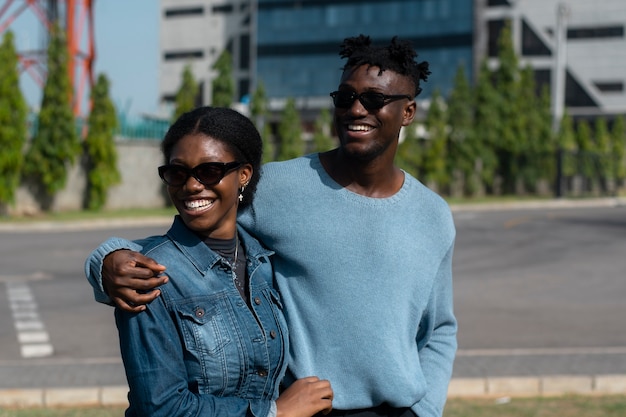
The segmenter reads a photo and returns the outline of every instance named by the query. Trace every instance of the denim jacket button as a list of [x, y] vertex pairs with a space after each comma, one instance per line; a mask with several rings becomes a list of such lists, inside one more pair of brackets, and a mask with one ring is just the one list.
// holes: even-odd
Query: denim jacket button
[[202, 308], [200, 307], [196, 309], [195, 312], [196, 317], [201, 318], [205, 315], [205, 310]]
[[275, 339], [277, 334], [276, 335], [276, 331], [275, 330], [271, 330], [270, 333], [270, 337], [273, 339]]
[[267, 370], [262, 369], [258, 369], [260, 370], [257, 370], [257, 374], [262, 377], [266, 377], [268, 374]]
[[261, 299], [259, 297], [255, 297], [254, 299], [254, 303], [257, 305], [260, 305], [261, 303]]

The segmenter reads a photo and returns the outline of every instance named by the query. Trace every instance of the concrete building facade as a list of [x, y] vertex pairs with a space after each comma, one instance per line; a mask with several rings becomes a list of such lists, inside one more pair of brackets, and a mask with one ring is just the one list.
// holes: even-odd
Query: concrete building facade
[[[497, 54], [497, 39], [506, 22], [510, 22], [515, 46], [522, 65], [530, 64], [534, 69], [538, 84], [553, 86], [556, 81], [556, 60], [559, 52], [563, 58], [563, 65], [558, 67], [563, 73], [564, 93], [561, 97], [569, 114], [577, 118], [593, 118], [601, 115], [609, 118], [626, 112], [626, 38], [625, 34], [626, 16], [626, 2], [619, 0], [480, 0], [476, 2], [478, 19], [477, 32], [484, 31], [483, 55], [493, 59]], [[559, 30], [564, 33], [559, 39]]]
[[[563, 89], [562, 99], [569, 114], [578, 117], [626, 114], [626, 39], [623, 32], [626, 19], [626, 1], [617, 0], [386, 0], [161, 0], [161, 19], [160, 98], [165, 103], [171, 101], [179, 85], [183, 66], [189, 63], [201, 85], [199, 103], [210, 104], [211, 81], [215, 75], [211, 68], [221, 51], [227, 49], [232, 53], [237, 101], [246, 103], [258, 82], [263, 82], [272, 110], [279, 111], [289, 97], [294, 97], [304, 117], [314, 118], [320, 109], [332, 105], [328, 93], [336, 87], [340, 74], [339, 46], [344, 37], [367, 33], [376, 42], [386, 42], [394, 36], [411, 40], [419, 53], [418, 59], [429, 61], [433, 72], [419, 99], [428, 99], [436, 89], [445, 96], [452, 88], [454, 75], [461, 64], [472, 80], [480, 63], [486, 58], [496, 66], [497, 38], [507, 21], [511, 23], [516, 47], [522, 65], [530, 64], [534, 68], [538, 84], [550, 86], [558, 82], [557, 75], [562, 73]], [[557, 50], [565, 57], [561, 71], [555, 71]], [[561, 42], [558, 35], [562, 26], [566, 37]], [[559, 26], [559, 10], [566, 11]]]

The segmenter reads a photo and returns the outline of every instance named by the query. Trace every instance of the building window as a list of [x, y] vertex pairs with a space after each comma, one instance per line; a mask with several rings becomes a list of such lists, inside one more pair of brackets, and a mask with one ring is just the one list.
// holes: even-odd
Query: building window
[[165, 10], [165, 17], [167, 18], [187, 16], [204, 15], [204, 7], [191, 7], [189, 8], [181, 8], [169, 9]]
[[488, 44], [488, 57], [497, 57], [499, 52], [499, 40], [501, 33], [505, 26], [507, 20], [492, 20], [487, 22]]
[[487, 2], [487, 6], [489, 7], [506, 6], [510, 7], [511, 6], [508, 0], [488, 0]]
[[240, 79], [238, 82], [238, 101], [242, 103], [245, 96], [249, 99], [251, 93], [250, 90], [250, 83], [249, 79]]
[[571, 107], [598, 107], [597, 104], [587, 92], [569, 72], [568, 70], [566, 74], [565, 89], [565, 102], [566, 106]]
[[548, 69], [535, 69], [534, 72], [534, 77], [536, 88], [536, 93], [538, 97], [545, 89], [550, 89], [551, 85], [551, 76], [552, 72]]
[[568, 28], [567, 33], [567, 39], [583, 39], [606, 38], [624, 38], [624, 26], [609, 26], [607, 27], [588, 27], [572, 28]]
[[241, 70], [248, 70], [250, 67], [250, 34], [244, 34], [240, 36], [240, 45], [239, 68]]
[[175, 60], [195, 58], [203, 58], [205, 53], [201, 50], [195, 50], [193, 51], [180, 51], [164, 52], [164, 60], [168, 61], [169, 60]]
[[229, 14], [233, 12], [233, 5], [231, 4], [226, 4], [224, 5], [219, 5], [213, 6], [212, 10], [214, 14], [224, 13], [225, 14]]
[[599, 82], [594, 82], [594, 84], [598, 89], [599, 90], [604, 93], [612, 93], [623, 92], [624, 90], [624, 83], [621, 81], [607, 82], [603, 82], [597, 81]]
[[522, 56], [551, 56], [551, 51], [543, 42], [535, 32], [526, 22], [527, 21], [522, 20]]

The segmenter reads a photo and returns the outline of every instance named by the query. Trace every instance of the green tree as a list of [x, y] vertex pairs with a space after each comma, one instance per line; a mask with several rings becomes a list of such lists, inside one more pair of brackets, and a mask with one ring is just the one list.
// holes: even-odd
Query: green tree
[[417, 130], [419, 124], [415, 119], [411, 124], [403, 128], [404, 136], [402, 140], [399, 144], [396, 156], [396, 162], [398, 166], [412, 175], [417, 178], [421, 178], [422, 154], [422, 140], [418, 137]]
[[330, 112], [327, 108], [321, 110], [319, 115], [315, 122], [313, 137], [314, 152], [323, 152], [332, 149], [336, 145], [331, 135], [331, 128], [332, 120]]
[[523, 114], [519, 114], [517, 110], [519, 106], [519, 76], [518, 59], [514, 49], [510, 25], [508, 20], [500, 35], [498, 42], [499, 47], [498, 60], [499, 64], [495, 74], [495, 83], [499, 98], [496, 115], [499, 120], [498, 141], [496, 149], [498, 160], [498, 171], [502, 179], [505, 193], [514, 193], [519, 169], [518, 156], [524, 143], [523, 128], [525, 123]]
[[447, 100], [447, 123], [450, 129], [449, 136], [449, 143], [448, 170], [456, 180], [463, 185], [462, 194], [474, 195], [478, 190], [481, 184], [475, 172], [475, 163], [480, 154], [479, 143], [473, 130], [474, 114], [472, 91], [466, 75], [464, 66], [460, 64], [456, 71], [453, 87]]
[[576, 154], [577, 156], [577, 140], [572, 117], [566, 112], [561, 120], [558, 138], [558, 144], [562, 166], [562, 175], [565, 177], [572, 177], [576, 175], [577, 171]]
[[18, 187], [23, 163], [23, 148], [27, 138], [27, 105], [19, 86], [18, 57], [14, 43], [14, 35], [10, 30], [4, 34], [0, 50], [0, 147], [2, 151], [0, 155], [0, 203], [9, 204], [15, 202], [15, 192]]
[[481, 64], [478, 76], [478, 80], [474, 92], [475, 113], [474, 116], [474, 131], [476, 135], [474, 138], [474, 142], [477, 152], [477, 158], [475, 164], [475, 169], [480, 175], [481, 180], [484, 185], [492, 189], [495, 185], [495, 175], [497, 167], [497, 158], [495, 152], [499, 143], [500, 120], [497, 116], [499, 103], [499, 97], [492, 81], [492, 74], [488, 67], [486, 59]]
[[304, 144], [302, 138], [302, 130], [300, 118], [298, 111], [296, 107], [295, 99], [289, 97], [282, 112], [278, 128], [278, 132], [280, 143], [278, 151], [277, 160], [285, 160], [295, 158], [303, 155], [304, 151]]
[[262, 81], [259, 80], [251, 98], [250, 109], [251, 119], [260, 133], [263, 141], [263, 162], [266, 163], [274, 160], [275, 154], [275, 150], [272, 138], [271, 128], [269, 122], [269, 117], [268, 102], [264, 85]]
[[183, 114], [196, 108], [199, 104], [199, 89], [198, 84], [193, 75], [190, 65], [186, 65], [183, 70], [181, 77], [181, 84], [175, 96], [175, 108], [172, 121], [176, 120]]
[[229, 107], [232, 105], [234, 98], [235, 88], [233, 76], [233, 70], [232, 57], [228, 50], [224, 50], [220, 55], [212, 68], [217, 74], [212, 83], [212, 105], [219, 107]]
[[624, 116], [621, 115], [615, 118], [611, 131], [613, 163], [613, 177], [619, 181], [623, 181], [626, 176], [626, 126]]
[[87, 155], [88, 184], [87, 189], [87, 208], [94, 210], [102, 209], [106, 202], [108, 189], [113, 185], [120, 183], [121, 178], [117, 165], [117, 153], [114, 141], [115, 132], [118, 125], [115, 108], [109, 96], [109, 82], [106, 75], [100, 74], [91, 92], [92, 108], [88, 118], [88, 134], [84, 143]]
[[548, 180], [554, 178], [555, 173], [554, 166], [554, 142], [551, 127], [550, 99], [549, 92], [545, 89], [538, 96], [534, 76], [534, 70], [528, 65], [520, 73], [518, 98], [515, 104], [516, 113], [518, 114], [516, 126], [518, 133], [518, 145], [514, 151], [517, 168], [518, 178], [524, 186], [525, 190], [537, 191], [536, 186], [540, 180]]
[[599, 117], [595, 119], [595, 146], [596, 152], [595, 165], [598, 178], [605, 191], [607, 191], [608, 183], [612, 178], [611, 178], [613, 170], [610, 162], [612, 158], [611, 153], [611, 140], [606, 119], [603, 117]]
[[38, 129], [31, 146], [26, 155], [24, 172], [35, 184], [41, 188], [44, 195], [40, 195], [43, 209], [49, 209], [51, 201], [55, 194], [65, 187], [69, 167], [75, 162], [76, 158], [81, 152], [81, 147], [71, 106], [72, 88], [68, 71], [68, 49], [63, 31], [56, 25], [52, 30], [47, 55], [47, 77], [43, 92], [41, 108], [39, 115]]
[[591, 129], [588, 121], [583, 120], [578, 123], [576, 136], [578, 151], [580, 172], [585, 179], [591, 181], [594, 175], [593, 148]]
[[440, 191], [449, 184], [449, 176], [446, 168], [447, 146], [447, 117], [444, 102], [437, 88], [432, 95], [430, 105], [426, 117], [425, 124], [427, 132], [427, 138], [423, 152], [422, 167], [424, 175], [424, 181], [431, 186], [435, 184]]

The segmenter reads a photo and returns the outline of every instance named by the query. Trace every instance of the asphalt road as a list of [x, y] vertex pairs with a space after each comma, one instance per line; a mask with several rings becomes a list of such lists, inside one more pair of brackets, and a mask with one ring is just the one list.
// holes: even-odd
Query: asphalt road
[[[454, 214], [457, 227], [457, 241], [454, 260], [456, 313], [459, 321], [459, 366], [454, 373], [486, 373], [498, 367], [498, 373], [512, 371], [505, 365], [500, 365], [492, 358], [523, 354], [542, 356], [546, 364], [554, 363], [555, 352], [568, 352], [573, 359], [598, 358], [600, 353], [615, 355], [601, 363], [609, 370], [616, 369], [613, 363], [626, 357], [626, 207], [543, 209], [495, 211], [458, 211]], [[95, 303], [89, 286], [83, 275], [83, 261], [95, 246], [111, 235], [132, 238], [163, 232], [168, 225], [144, 227], [118, 227], [71, 230], [0, 230], [0, 365], [41, 361], [35, 357], [24, 357], [24, 347], [30, 341], [18, 340], [16, 312], [26, 299], [30, 316], [40, 326], [30, 333], [46, 334], [49, 342], [36, 342], [50, 345], [52, 354], [46, 358], [56, 364], [83, 362], [96, 364], [119, 363], [117, 336], [110, 307]], [[547, 365], [538, 363], [532, 366], [540, 368]]]

